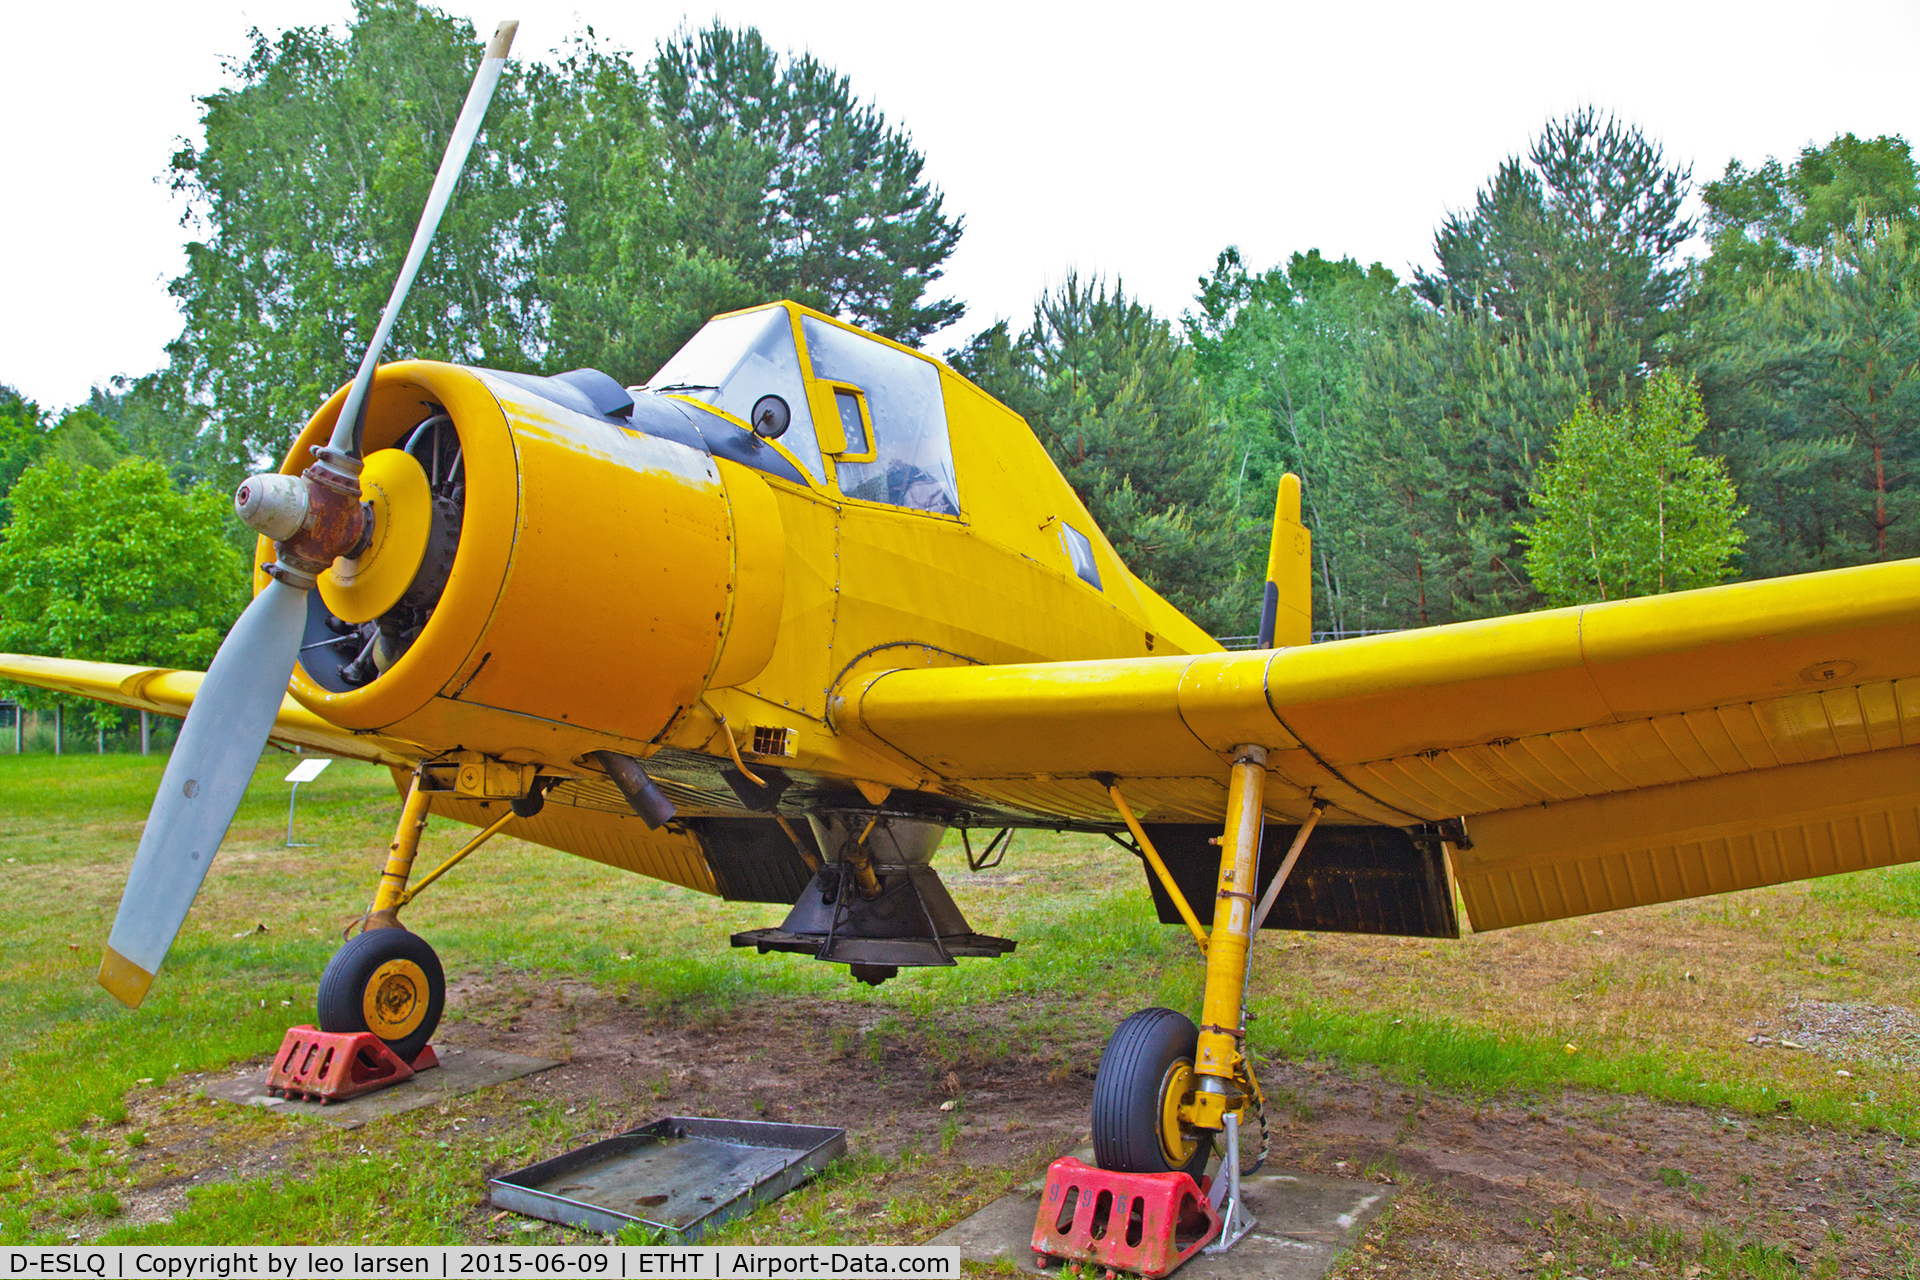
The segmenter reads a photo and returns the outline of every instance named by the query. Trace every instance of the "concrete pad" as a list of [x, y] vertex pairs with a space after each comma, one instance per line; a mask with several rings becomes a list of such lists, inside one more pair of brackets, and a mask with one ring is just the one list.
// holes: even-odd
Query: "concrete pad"
[[352, 1129], [381, 1116], [397, 1115], [560, 1065], [554, 1061], [470, 1046], [434, 1046], [442, 1064], [401, 1083], [351, 1100], [329, 1104], [287, 1100], [267, 1093], [268, 1071], [256, 1071], [208, 1083], [199, 1090], [206, 1096], [284, 1114], [312, 1117]]
[[[1183, 1280], [1318, 1280], [1393, 1196], [1395, 1188], [1384, 1184], [1329, 1178], [1303, 1173], [1266, 1172], [1242, 1182], [1248, 1209], [1257, 1221], [1251, 1231], [1223, 1255], [1197, 1254], [1175, 1273]], [[1031, 1239], [1040, 1201], [1040, 1184], [1030, 1184], [1018, 1193], [1001, 1198], [927, 1243], [960, 1247], [963, 1259], [984, 1264], [1004, 1257], [1023, 1269], [1032, 1267]], [[1074, 1154], [1089, 1161], [1091, 1152]]]

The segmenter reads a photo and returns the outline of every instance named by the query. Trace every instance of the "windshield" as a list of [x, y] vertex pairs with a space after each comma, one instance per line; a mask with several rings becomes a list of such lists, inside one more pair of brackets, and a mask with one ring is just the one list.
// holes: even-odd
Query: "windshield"
[[646, 384], [645, 391], [683, 395], [706, 402], [746, 422], [755, 402], [764, 395], [777, 394], [786, 401], [791, 413], [791, 426], [777, 439], [814, 479], [825, 475], [787, 311], [780, 306], [713, 320], [697, 332]]

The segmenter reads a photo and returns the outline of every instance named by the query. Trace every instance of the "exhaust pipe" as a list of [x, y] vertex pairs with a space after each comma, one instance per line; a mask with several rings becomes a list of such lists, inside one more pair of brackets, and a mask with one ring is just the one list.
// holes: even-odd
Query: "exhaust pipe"
[[642, 818], [651, 829], [658, 829], [675, 817], [678, 810], [649, 775], [639, 760], [623, 754], [602, 750], [588, 754], [603, 768], [619, 789], [636, 815]]

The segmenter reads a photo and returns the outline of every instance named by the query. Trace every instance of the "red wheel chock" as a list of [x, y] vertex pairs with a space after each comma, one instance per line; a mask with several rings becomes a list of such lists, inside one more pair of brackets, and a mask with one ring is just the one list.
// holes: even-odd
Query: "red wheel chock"
[[1217, 1236], [1222, 1221], [1206, 1198], [1203, 1187], [1185, 1173], [1134, 1174], [1100, 1170], [1068, 1156], [1050, 1164], [1032, 1239], [1037, 1265], [1044, 1268], [1052, 1257], [1132, 1272], [1152, 1280], [1170, 1273]]
[[290, 1028], [277, 1053], [268, 1082], [268, 1093], [278, 1097], [327, 1103], [353, 1098], [409, 1079], [421, 1071], [440, 1065], [431, 1045], [425, 1047], [410, 1065], [402, 1060], [372, 1032], [326, 1033], [306, 1024]]

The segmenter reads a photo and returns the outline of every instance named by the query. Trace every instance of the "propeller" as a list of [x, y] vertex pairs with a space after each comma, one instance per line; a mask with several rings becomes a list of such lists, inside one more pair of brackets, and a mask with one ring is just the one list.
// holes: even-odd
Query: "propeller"
[[139, 845], [99, 971], [99, 983], [128, 1007], [138, 1007], [179, 930], [243, 796], [285, 697], [303, 634], [309, 590], [338, 556], [355, 554], [372, 534], [360, 500], [362, 437], [371, 382], [396, 318], [421, 267], [493, 96], [518, 24], [501, 22], [489, 42], [447, 146], [403, 266], [341, 409], [328, 444], [314, 448], [315, 462], [300, 475], [266, 474], [249, 477], [236, 492], [235, 508], [244, 524], [275, 542], [276, 560], [264, 568], [272, 578], [229, 631], [204, 678], [170, 756]]

